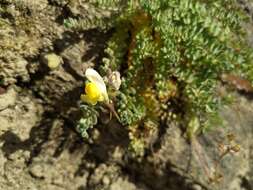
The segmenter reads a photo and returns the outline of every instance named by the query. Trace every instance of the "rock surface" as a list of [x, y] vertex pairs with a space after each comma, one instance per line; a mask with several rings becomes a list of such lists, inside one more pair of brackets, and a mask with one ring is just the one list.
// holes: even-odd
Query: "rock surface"
[[[0, 94], [0, 190], [12, 190], [16, 189], [31, 190], [180, 190], [253, 190], [253, 104], [251, 95], [234, 94], [236, 100], [234, 104], [221, 110], [221, 114], [226, 121], [226, 128], [220, 128], [218, 125], [216, 130], [210, 131], [189, 143], [176, 123], [169, 123], [165, 126], [160, 126], [161, 134], [153, 146], [148, 149], [144, 157], [133, 157], [127, 150], [128, 140], [126, 130], [113, 121], [106, 125], [99, 125], [91, 131], [91, 139], [87, 140], [82, 139], [74, 130], [76, 120], [79, 116], [78, 102], [82, 89], [85, 68], [92, 66], [103, 53], [105, 42], [109, 35], [95, 30], [90, 30], [80, 35], [73, 34], [65, 29], [62, 24], [67, 12], [84, 18], [90, 9], [79, 5], [80, 1], [70, 4], [66, 1], [52, 0], [42, 0], [34, 2], [23, 0], [4, 0], [0, 5], [0, 17], [5, 13], [10, 16], [5, 19], [5, 33], [9, 31], [0, 45], [0, 80], [5, 79], [0, 83], [0, 87], [4, 89]], [[43, 62], [43, 55], [54, 52], [63, 59], [63, 63], [53, 70], [48, 69]], [[25, 23], [29, 20], [32, 24], [29, 29], [20, 26], [13, 43], [9, 43], [14, 34], [13, 23]], [[235, 145], [241, 146], [239, 152], [230, 152], [221, 159], [222, 150]], [[27, 15], [24, 9], [32, 12]]]

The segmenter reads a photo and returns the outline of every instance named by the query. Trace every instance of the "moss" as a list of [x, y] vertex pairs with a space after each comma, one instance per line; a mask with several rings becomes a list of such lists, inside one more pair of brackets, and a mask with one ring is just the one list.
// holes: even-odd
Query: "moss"
[[[121, 118], [122, 124], [129, 126], [129, 132], [139, 130], [138, 125], [148, 120], [152, 120], [156, 123], [161, 122], [166, 114], [175, 115], [190, 136], [203, 131], [214, 121], [220, 120], [215, 118], [219, 109], [224, 103], [217, 90], [222, 73], [234, 74], [240, 77], [244, 77], [252, 83], [252, 55], [252, 51], [245, 42], [241, 24], [247, 19], [235, 0], [217, 0], [211, 1], [193, 0], [169, 1], [165, 0], [151, 1], [144, 0], [132, 1], [102, 1], [94, 1], [93, 5], [100, 9], [119, 10], [114, 12], [117, 16], [108, 21], [116, 29], [105, 51], [107, 55], [101, 68], [106, 73], [109, 69], [122, 71], [122, 85], [117, 100], [117, 110]], [[138, 137], [133, 136], [130, 140], [135, 141]], [[143, 139], [138, 141], [145, 144]]]

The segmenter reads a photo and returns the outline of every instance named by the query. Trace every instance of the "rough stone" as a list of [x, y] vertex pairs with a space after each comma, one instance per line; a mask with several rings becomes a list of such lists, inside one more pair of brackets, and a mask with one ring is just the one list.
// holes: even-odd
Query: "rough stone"
[[16, 101], [17, 97], [17, 93], [16, 92], [13, 88], [9, 88], [5, 93], [0, 95], [0, 111], [4, 110], [5, 109], [14, 105]]
[[29, 79], [29, 75], [27, 70], [26, 67], [28, 63], [25, 59], [19, 57], [12, 60], [4, 61], [0, 59], [0, 75], [3, 80], [3, 84], [6, 85], [12, 84], [16, 83], [18, 79], [21, 79], [23, 81], [28, 81]]
[[[84, 18], [95, 9], [88, 10], [86, 0], [83, 7], [81, 1], [72, 1], [68, 5], [68, 1], [50, 0], [31, 1], [21, 0], [4, 0], [8, 3], [0, 3], [5, 9], [0, 10], [13, 17], [13, 25], [7, 22], [6, 27], [0, 31], [1, 35], [5, 34], [0, 47], [6, 47], [5, 51], [0, 50], [0, 80], [4, 78], [4, 85], [11, 85], [6, 91], [0, 95], [0, 189], [7, 190], [21, 189], [26, 190], [128, 190], [202, 190], [249, 190], [253, 188], [253, 157], [252, 124], [253, 106], [252, 99], [237, 94], [235, 104], [222, 110], [221, 114], [227, 122], [226, 128], [218, 128], [203, 135], [189, 142], [176, 123], [169, 123], [155, 143], [155, 147], [147, 147], [144, 157], [136, 158], [129, 156], [127, 148], [128, 141], [125, 128], [112, 122], [97, 126], [93, 130], [92, 140], [88, 141], [81, 138], [74, 130], [75, 122], [78, 117], [78, 101], [82, 89], [84, 73], [86, 68], [94, 65], [104, 48], [106, 36], [98, 31], [86, 32], [78, 36], [67, 31], [61, 25], [67, 13]], [[223, 143], [227, 146], [227, 134], [234, 134], [235, 138], [234, 143], [239, 144], [241, 148], [239, 152], [226, 155], [222, 160], [217, 163], [217, 170], [223, 176], [220, 182], [209, 183], [209, 178], [213, 176], [216, 162], [219, 155], [219, 145]], [[63, 63], [55, 70], [46, 70], [38, 57], [49, 52], [55, 52], [63, 58]], [[31, 26], [23, 28], [28, 20]], [[14, 88], [14, 84], [21, 87]], [[28, 72], [27, 67], [32, 67]]]

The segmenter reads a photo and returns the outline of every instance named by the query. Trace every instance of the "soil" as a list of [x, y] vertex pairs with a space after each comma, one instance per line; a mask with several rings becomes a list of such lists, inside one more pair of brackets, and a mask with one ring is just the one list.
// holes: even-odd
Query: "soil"
[[[20, 0], [1, 0], [0, 5], [0, 158], [0, 190], [216, 190], [253, 190], [253, 103], [251, 94], [233, 93], [236, 102], [219, 111], [226, 122], [226, 128], [218, 127], [189, 142], [178, 125], [172, 122], [160, 127], [158, 136], [153, 145], [146, 149], [144, 157], [133, 157], [127, 148], [129, 141], [125, 127], [121, 126], [114, 120], [107, 124], [100, 123], [89, 132], [91, 137], [87, 140], [83, 139], [75, 130], [75, 126], [80, 114], [78, 106], [80, 94], [83, 90], [84, 72], [87, 67], [96, 67], [101, 60], [106, 42], [111, 33], [93, 29], [76, 34], [64, 28], [64, 19], [71, 15], [86, 18], [91, 12], [87, 3], [74, 2], [69, 4], [63, 0], [40, 0], [36, 1]], [[52, 53], [59, 56], [61, 60], [56, 68], [49, 68], [46, 56]], [[232, 151], [220, 159], [222, 148], [239, 144], [237, 151]], [[252, 4], [243, 2], [246, 10], [251, 14]], [[248, 25], [247, 30], [252, 33], [252, 25]], [[249, 44], [253, 40], [250, 35]]]

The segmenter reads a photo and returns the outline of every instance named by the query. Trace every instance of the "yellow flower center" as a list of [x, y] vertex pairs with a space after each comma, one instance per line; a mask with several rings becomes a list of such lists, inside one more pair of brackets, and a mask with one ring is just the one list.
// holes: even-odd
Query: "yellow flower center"
[[99, 98], [101, 95], [101, 93], [97, 86], [93, 83], [89, 82], [91, 83], [86, 84], [85, 88], [85, 92], [89, 98], [94, 100], [95, 99], [99, 99]]
[[85, 102], [89, 103], [93, 105], [94, 105], [99, 101], [103, 101], [103, 97], [101, 91], [97, 86], [97, 85], [91, 82], [90, 82], [86, 84], [85, 89], [85, 93], [86, 93], [85, 95], [81, 95], [81, 99]]

